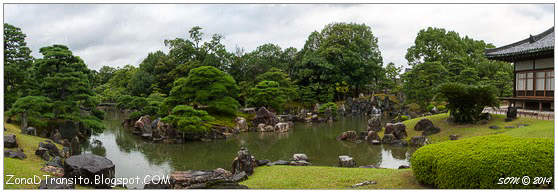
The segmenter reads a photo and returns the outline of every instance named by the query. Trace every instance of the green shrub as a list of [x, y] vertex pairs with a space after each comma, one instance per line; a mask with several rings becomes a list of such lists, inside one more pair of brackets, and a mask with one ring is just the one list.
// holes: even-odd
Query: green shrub
[[105, 112], [98, 109], [92, 109], [91, 113], [93, 113], [91, 114], [101, 120], [103, 120], [105, 116]]
[[337, 115], [337, 105], [333, 102], [329, 102], [321, 105], [320, 106], [318, 110], [319, 114], [324, 115], [330, 115], [334, 117], [338, 116]]
[[[538, 186], [532, 185], [525, 186], [520, 183], [518, 184], [498, 184], [500, 178], [529, 176], [533, 181], [535, 177], [553, 177], [554, 165], [554, 143], [552, 139], [530, 138], [518, 138], [505, 135], [490, 135], [486, 136], [475, 137], [454, 141], [449, 141], [428, 145], [418, 149], [413, 155], [410, 161], [412, 166], [413, 173], [417, 180], [423, 184], [432, 185], [438, 188], [453, 188], [457, 189], [470, 188], [534, 188]], [[547, 187], [553, 187], [553, 182], [552, 184]]]
[[214, 117], [210, 116], [206, 111], [201, 110], [197, 110], [190, 106], [182, 105], [178, 105], [172, 109], [171, 114], [162, 119], [163, 122], [171, 124], [175, 128], [179, 130], [183, 133], [201, 133], [209, 131], [211, 127], [206, 123], [215, 120]]
[[400, 121], [404, 121], [409, 120], [409, 116], [403, 115], [400, 117]]
[[433, 104], [429, 104], [426, 108], [427, 112], [431, 112], [432, 110], [433, 108], [434, 110], [435, 105]]
[[406, 107], [407, 107], [409, 111], [414, 112], [420, 112], [421, 110], [421, 108], [419, 104], [415, 103], [409, 103], [411, 104], [407, 104]]
[[436, 108], [437, 108], [439, 112], [445, 112], [447, 109], [445, 105], [437, 105]]
[[485, 107], [499, 107], [499, 101], [495, 92], [496, 89], [490, 86], [474, 86], [451, 82], [440, 85], [440, 95], [448, 100], [447, 108], [449, 109], [452, 120], [457, 123], [474, 123], [480, 120], [480, 116]]

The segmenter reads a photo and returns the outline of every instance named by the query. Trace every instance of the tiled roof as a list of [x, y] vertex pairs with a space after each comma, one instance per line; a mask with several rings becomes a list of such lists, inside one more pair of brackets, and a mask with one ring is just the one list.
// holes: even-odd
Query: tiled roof
[[506, 57], [511, 57], [523, 55], [529, 55], [536, 54], [539, 52], [553, 52], [554, 48], [554, 27], [553, 27], [535, 36], [530, 36], [529, 38], [501, 47], [486, 50], [486, 57], [494, 59], [498, 59]]

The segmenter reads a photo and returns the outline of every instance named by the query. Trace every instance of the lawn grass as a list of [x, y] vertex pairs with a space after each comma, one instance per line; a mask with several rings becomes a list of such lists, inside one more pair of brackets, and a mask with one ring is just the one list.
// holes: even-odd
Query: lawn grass
[[[24, 150], [22, 151], [26, 154], [27, 158], [22, 160], [14, 158], [4, 158], [4, 175], [14, 175], [19, 178], [23, 177], [27, 178], [31, 178], [35, 175], [41, 176], [43, 175], [47, 175], [49, 174], [40, 170], [46, 162], [34, 154], [35, 151], [38, 147], [39, 142], [42, 142], [49, 139], [34, 136], [21, 134], [20, 127], [13, 124], [9, 124], [4, 122], [4, 127], [8, 130], [4, 132], [4, 135], [9, 134], [16, 134], [16, 140], [18, 144], [18, 148], [4, 148], [7, 149], [16, 150], [20, 148]], [[25, 184], [21, 185], [11, 184], [4, 184], [4, 189], [34, 189], [38, 187], [38, 185], [32, 184]], [[62, 145], [56, 144], [58, 148], [62, 149]], [[3, 182], [6, 183], [6, 180]]]
[[361, 186], [355, 189], [416, 189], [429, 188], [419, 184], [412, 175], [411, 169], [385, 169], [363, 168], [347, 168], [320, 166], [268, 166], [256, 167], [254, 174], [247, 180], [240, 183], [252, 189], [352, 189], [352, 185], [366, 181], [376, 181], [376, 184]]
[[[13, 124], [9, 124], [4, 121], [4, 127], [8, 130], [4, 132], [4, 135], [9, 134], [16, 134], [16, 140], [18, 144], [18, 148], [4, 148], [7, 149], [16, 150], [21, 148], [28, 158], [22, 160], [14, 158], [3, 158], [4, 166], [4, 175], [13, 175], [18, 178], [31, 178], [35, 175], [42, 177], [42, 175], [49, 175], [49, 174], [40, 170], [45, 164], [44, 160], [34, 154], [35, 151], [38, 147], [39, 142], [42, 142], [50, 139], [29, 135], [25, 135], [21, 133], [19, 126]], [[34, 189], [38, 188], [39, 184], [6, 184], [6, 178], [4, 178], [4, 189]], [[88, 187], [76, 186], [76, 189], [88, 189]], [[56, 144], [59, 149], [63, 148], [60, 144]]]
[[[492, 119], [485, 124], [457, 124], [446, 121], [449, 115], [450, 114], [445, 113], [443, 114], [439, 114], [426, 117], [421, 117], [409, 120], [403, 122], [407, 128], [408, 140], [413, 136], [421, 135], [422, 131], [415, 131], [414, 128], [418, 121], [424, 118], [427, 118], [433, 122], [433, 124], [441, 129], [440, 133], [434, 134], [429, 136], [432, 143], [435, 143], [449, 140], [449, 135], [457, 135], [461, 138], [465, 138], [477, 136], [482, 136], [496, 134], [504, 134], [517, 137], [538, 138], [554, 138], [554, 120], [540, 120], [528, 118], [519, 118], [510, 122], [505, 122], [505, 115], [492, 114]], [[494, 125], [500, 127], [499, 129], [490, 129], [489, 127]], [[516, 127], [520, 124], [528, 124], [528, 126]], [[504, 128], [507, 126], [513, 126], [516, 128]], [[383, 137], [383, 131], [378, 134]]]

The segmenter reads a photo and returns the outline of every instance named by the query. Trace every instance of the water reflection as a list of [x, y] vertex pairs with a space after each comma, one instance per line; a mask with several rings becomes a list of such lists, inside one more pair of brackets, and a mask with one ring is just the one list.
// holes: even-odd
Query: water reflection
[[408, 160], [413, 150], [403, 147], [393, 147], [363, 143], [358, 144], [349, 142], [335, 140], [336, 136], [347, 130], [366, 130], [366, 119], [360, 116], [344, 118], [332, 123], [295, 123], [295, 128], [286, 133], [262, 133], [256, 132], [242, 133], [224, 140], [216, 140], [209, 142], [191, 142], [184, 144], [165, 144], [148, 142], [133, 134], [127, 129], [120, 127], [123, 115], [116, 111], [108, 111], [104, 123], [108, 128], [102, 133], [91, 137], [90, 141], [99, 140], [102, 145], [96, 145], [92, 143], [86, 147], [85, 151], [105, 156], [116, 164], [116, 177], [130, 177], [159, 174], [168, 174], [174, 170], [208, 169], [221, 168], [230, 169], [232, 161], [241, 145], [247, 147], [257, 159], [281, 160], [289, 160], [294, 153], [306, 153], [313, 165], [336, 166], [338, 162], [338, 155], [347, 155], [352, 156], [358, 165], [375, 165], [388, 168], [396, 168], [400, 165], [408, 165]]

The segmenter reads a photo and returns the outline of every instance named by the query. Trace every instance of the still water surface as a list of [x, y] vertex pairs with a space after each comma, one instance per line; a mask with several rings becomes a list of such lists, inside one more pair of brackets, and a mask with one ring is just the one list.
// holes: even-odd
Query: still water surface
[[[281, 160], [289, 160], [294, 153], [305, 153], [313, 165], [326, 166], [337, 166], [339, 155], [349, 155], [356, 161], [357, 165], [375, 165], [386, 168], [396, 168], [401, 165], [408, 165], [413, 149], [404, 147], [395, 147], [362, 143], [358, 144], [349, 142], [335, 140], [336, 136], [347, 130], [366, 130], [366, 116], [348, 116], [332, 123], [295, 123], [294, 129], [286, 133], [266, 133], [252, 132], [242, 133], [224, 140], [216, 140], [209, 142], [190, 142], [183, 144], [172, 144], [152, 143], [132, 134], [130, 130], [121, 126], [124, 115], [116, 111], [107, 110], [104, 122], [107, 128], [102, 133], [91, 136], [89, 144], [85, 144], [85, 151], [105, 156], [115, 164], [116, 177], [134, 177], [138, 176], [142, 178], [146, 175], [167, 175], [176, 170], [210, 170], [221, 167], [230, 170], [232, 162], [241, 146], [246, 146], [256, 159]], [[142, 188], [143, 184], [137, 185], [128, 185], [128, 188]], [[95, 143], [96, 139], [102, 143]]]

